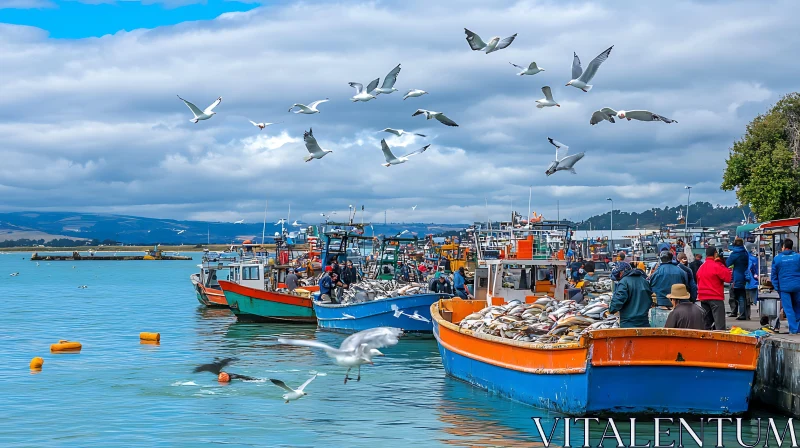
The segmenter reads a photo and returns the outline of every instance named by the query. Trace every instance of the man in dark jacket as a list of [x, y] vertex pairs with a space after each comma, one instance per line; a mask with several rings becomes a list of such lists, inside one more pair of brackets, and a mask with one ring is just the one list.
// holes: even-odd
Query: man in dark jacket
[[771, 275], [771, 279], [774, 289], [779, 292], [782, 307], [786, 316], [790, 334], [796, 334], [800, 329], [800, 254], [792, 250], [793, 246], [793, 241], [788, 239], [783, 241], [783, 251], [773, 258]]
[[689, 265], [690, 269], [692, 270], [695, 282], [697, 282], [697, 272], [700, 267], [703, 263], [702, 258], [702, 254], [694, 254], [694, 261], [690, 262]]
[[351, 284], [358, 282], [358, 273], [356, 269], [353, 265], [352, 261], [348, 260], [345, 267], [342, 272], [341, 280], [344, 285], [348, 289]]
[[429, 290], [434, 293], [447, 294], [453, 295], [452, 287], [450, 283], [445, 276], [441, 276], [434, 281]]
[[667, 297], [673, 302], [673, 309], [670, 313], [665, 324], [665, 328], [679, 328], [686, 329], [705, 330], [705, 318], [703, 310], [698, 306], [691, 302], [691, 296], [685, 285], [677, 284], [672, 287], [671, 293]]
[[744, 242], [742, 238], [735, 238], [732, 250], [726, 261], [726, 265], [733, 268], [733, 272], [729, 303], [731, 308], [730, 318], [738, 315], [737, 320], [748, 320], [750, 316], [749, 307], [747, 306], [746, 291], [746, 273], [749, 262], [749, 256], [744, 246]]
[[673, 259], [672, 253], [666, 250], [660, 252], [660, 264], [656, 270], [650, 277], [649, 282], [650, 286], [657, 297], [657, 306], [663, 309], [672, 309], [672, 302], [667, 298], [667, 294], [670, 294], [673, 284], [688, 284], [687, 274], [675, 264], [672, 263]]
[[683, 270], [686, 275], [687, 279], [686, 287], [690, 294], [690, 298], [691, 302], [696, 302], [697, 296], [697, 288], [696, 281], [694, 277], [694, 274], [691, 269], [688, 265], [688, 257], [684, 252], [680, 252], [677, 256], [677, 266]]
[[650, 327], [648, 315], [650, 309], [653, 304], [652, 299], [652, 290], [642, 270], [631, 268], [629, 263], [627, 269], [621, 272], [621, 279], [616, 285], [609, 309], [611, 313], [619, 312], [621, 328], [642, 327]]

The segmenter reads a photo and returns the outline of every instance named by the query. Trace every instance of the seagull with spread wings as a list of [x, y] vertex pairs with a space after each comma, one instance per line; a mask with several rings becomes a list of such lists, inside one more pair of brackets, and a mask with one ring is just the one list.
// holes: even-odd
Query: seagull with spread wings
[[400, 157], [396, 157], [391, 151], [386, 142], [385, 139], [381, 139], [381, 148], [384, 155], [387, 163], [381, 165], [388, 167], [392, 165], [396, 165], [401, 164], [407, 162], [409, 157], [425, 152], [429, 148], [430, 144], [426, 145], [420, 149], [411, 152], [407, 154]]
[[677, 123], [677, 121], [665, 117], [646, 110], [638, 110], [626, 111], [622, 110], [617, 113], [618, 118], [622, 119], [644, 121], [662, 121], [666, 123]]
[[485, 51], [486, 54], [508, 47], [513, 42], [517, 35], [516, 33], [511, 36], [501, 40], [500, 37], [493, 37], [487, 45], [477, 34], [465, 28], [466, 39], [472, 50], [477, 51]]
[[539, 108], [550, 107], [554, 106], [561, 107], [553, 98], [552, 92], [550, 86], [545, 86], [541, 89], [546, 98], [542, 99], [536, 100], [537, 106], [535, 107]]
[[404, 101], [408, 98], [420, 97], [421, 96], [428, 93], [426, 91], [418, 89], [412, 89], [407, 92], [407, 93], [403, 98]]
[[585, 71], [583, 71], [580, 60], [577, 54], [574, 53], [572, 68], [572, 80], [567, 83], [566, 86], [573, 86], [587, 93], [593, 86], [588, 84], [595, 75], [601, 64], [608, 58], [613, 47], [612, 45], [591, 61]]
[[611, 123], [616, 123], [614, 118], [617, 114], [617, 111], [607, 107], [605, 107], [595, 112], [594, 111], [590, 119], [590, 124], [595, 125], [603, 121], [608, 121]]
[[221, 103], [222, 98], [220, 97], [204, 110], [200, 110], [197, 106], [190, 102], [184, 99], [177, 95], [187, 106], [190, 109], [194, 116], [190, 121], [197, 124], [201, 120], [206, 120], [210, 118], [217, 113], [212, 110]]
[[257, 123], [251, 120], [248, 120], [250, 123], [261, 130], [262, 130], [266, 127], [275, 124], [279, 124], [277, 123], [268, 123], [260, 122], [262, 123]]
[[418, 109], [411, 117], [423, 114], [425, 115], [426, 119], [431, 120], [429, 119], [434, 118], [444, 124], [448, 126], [454, 127], [458, 127], [458, 124], [457, 124], [446, 116], [441, 112], [431, 111], [423, 109]]
[[385, 128], [380, 132], [384, 132], [391, 133], [397, 136], [408, 135], [413, 135], [422, 137], [426, 137], [426, 135], [417, 133], [413, 133], [405, 131], [401, 129]]
[[300, 113], [305, 114], [315, 114], [321, 112], [317, 109], [318, 105], [319, 105], [330, 100], [326, 98], [327, 99], [315, 101], [311, 103], [307, 106], [302, 104], [296, 103], [291, 106], [288, 112], [291, 112], [296, 107], [299, 109], [293, 113], [300, 114]]
[[513, 66], [521, 70], [518, 74], [519, 76], [528, 75], [534, 75], [541, 72], [546, 70], [537, 66], [536, 62], [531, 62], [528, 67], [520, 66], [510, 62], [509, 63]]
[[366, 90], [361, 83], [349, 82], [348, 84], [356, 90], [356, 94], [352, 97], [351, 96], [351, 101], [355, 102], [360, 101], [364, 102], [369, 101], [377, 97], [371, 93], [377, 88], [379, 78], [377, 78], [371, 81]]
[[569, 147], [553, 139], [548, 137], [549, 142], [556, 147], [556, 158], [550, 165], [545, 172], [548, 177], [558, 171], [569, 171], [574, 174], [576, 174], [574, 167], [575, 164], [584, 157], [584, 152], [572, 155], [567, 155]]
[[394, 86], [395, 82], [396, 84], [397, 77], [401, 69], [400, 63], [387, 74], [380, 88], [373, 89], [376, 96], [380, 94], [390, 94], [398, 90]]
[[275, 379], [270, 379], [271, 382], [277, 386], [287, 391], [282, 397], [288, 405], [289, 401], [293, 401], [308, 395], [304, 390], [317, 376], [316, 374], [310, 378], [303, 383], [298, 389], [293, 389], [286, 385], [283, 381]]
[[310, 128], [308, 132], [304, 132], [304, 138], [305, 146], [310, 154], [304, 158], [304, 162], [308, 162], [313, 159], [320, 159], [329, 153], [333, 152], [332, 150], [322, 149], [318, 144], [312, 132], [313, 130]]

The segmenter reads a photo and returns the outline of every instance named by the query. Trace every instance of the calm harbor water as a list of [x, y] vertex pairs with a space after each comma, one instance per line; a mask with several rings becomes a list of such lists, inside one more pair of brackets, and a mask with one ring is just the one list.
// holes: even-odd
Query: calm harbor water
[[[547, 433], [555, 415], [492, 395], [445, 376], [434, 340], [405, 339], [385, 352], [387, 356], [362, 369], [362, 381], [342, 384], [344, 369], [334, 366], [321, 351], [277, 345], [276, 336], [313, 337], [336, 346], [344, 337], [307, 326], [239, 324], [227, 310], [209, 310], [199, 307], [189, 280], [199, 260], [168, 262], [31, 262], [27, 253], [0, 254], [0, 289], [6, 302], [0, 321], [0, 355], [5, 371], [0, 377], [0, 402], [4, 411], [0, 422], [0, 446], [235, 446], [383, 446], [542, 446], [531, 417], [543, 417]], [[283, 391], [269, 382], [239, 382], [221, 386], [212, 374], [191, 372], [196, 366], [227, 355], [241, 358], [226, 370], [260, 378], [279, 378], [296, 388], [314, 372], [325, 373], [308, 386], [309, 396], [286, 405], [281, 398]], [[76, 340], [84, 344], [81, 354], [51, 355], [48, 346], [60, 339]], [[137, 334], [143, 331], [161, 332], [161, 345], [140, 345]], [[45, 359], [42, 372], [32, 375], [27, 363], [36, 355]], [[576, 425], [572, 431], [572, 445], [581, 445], [583, 431]], [[738, 446], [732, 429], [725, 434], [726, 446]], [[594, 447], [603, 431], [601, 427], [591, 430]], [[755, 441], [755, 428], [750, 425], [744, 441]], [[706, 430], [707, 445], [713, 446], [715, 434]], [[636, 431], [647, 431], [652, 425], [642, 424]]]

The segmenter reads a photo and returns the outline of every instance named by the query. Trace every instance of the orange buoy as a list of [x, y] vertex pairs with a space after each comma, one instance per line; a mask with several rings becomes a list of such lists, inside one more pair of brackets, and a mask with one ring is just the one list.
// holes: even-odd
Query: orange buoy
[[145, 332], [141, 332], [140, 335], [140, 341], [149, 341], [160, 342], [160, 333]]
[[226, 383], [230, 382], [230, 377], [228, 373], [224, 372], [220, 372], [219, 376], [218, 377], [218, 381], [222, 383]]
[[63, 340], [59, 340], [59, 342], [50, 346], [51, 352], [79, 352], [82, 347], [81, 343], [72, 341]]
[[34, 357], [30, 362], [30, 369], [35, 370], [39, 370], [42, 368], [43, 364], [43, 358], [39, 357]]

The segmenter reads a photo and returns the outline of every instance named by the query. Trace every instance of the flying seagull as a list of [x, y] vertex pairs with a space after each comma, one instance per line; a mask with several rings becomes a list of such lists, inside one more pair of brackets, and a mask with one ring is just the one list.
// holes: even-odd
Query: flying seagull
[[292, 226], [297, 227], [299, 227], [303, 225], [297, 220], [296, 220], [292, 223]]
[[208, 364], [204, 364], [199, 366], [194, 369], [194, 373], [205, 372], [209, 372], [218, 375], [226, 366], [235, 361], [238, 361], [238, 358], [230, 357], [232, 358], [215, 358], [214, 362]]
[[346, 384], [350, 370], [354, 367], [358, 367], [359, 371], [357, 381], [360, 381], [360, 367], [364, 364], [372, 364], [372, 357], [384, 355], [376, 349], [396, 345], [403, 333], [401, 329], [389, 327], [378, 327], [372, 329], [364, 330], [350, 336], [343, 341], [338, 349], [314, 340], [300, 340], [279, 338], [277, 342], [284, 344], [323, 349], [328, 356], [333, 359], [336, 364], [343, 367], [348, 367], [344, 382]]
[[426, 110], [424, 109], [418, 109], [411, 117], [419, 115], [424, 114], [429, 121], [432, 117], [444, 124], [448, 126], [457, 127], [458, 125], [453, 121], [440, 112]]
[[545, 172], [548, 177], [558, 171], [569, 171], [574, 174], [576, 174], [574, 167], [575, 163], [576, 163], [583, 158], [584, 154], [583, 152], [569, 156], [567, 155], [569, 147], [548, 137], [549, 142], [556, 147], [556, 158], [550, 165]]
[[485, 50], [486, 54], [508, 47], [513, 42], [517, 35], [516, 33], [511, 36], [506, 38], [501, 41], [499, 37], [493, 37], [488, 44], [483, 42], [479, 35], [476, 34], [465, 28], [466, 39], [468, 42], [472, 50], [477, 51]]
[[587, 92], [593, 87], [588, 84], [595, 75], [599, 67], [608, 57], [614, 45], [605, 50], [590, 62], [586, 70], [587, 71], [582, 71], [581, 63], [578, 55], [574, 53], [572, 68], [572, 78], [574, 78], [565, 85], [572, 86]]
[[513, 66], [522, 70], [522, 71], [518, 73], [519, 76], [528, 75], [534, 75], [541, 72], [546, 70], [537, 66], [536, 62], [531, 62], [527, 68], [522, 66], [517, 65], [510, 62], [509, 63]]
[[545, 96], [545, 98], [543, 99], [536, 100], [537, 106], [535, 107], [539, 108], [550, 107], [554, 106], [561, 107], [553, 98], [551, 89], [549, 86], [545, 86], [541, 89]]
[[618, 118], [622, 119], [644, 121], [662, 121], [666, 123], [677, 123], [677, 121], [659, 115], [649, 111], [643, 110], [638, 110], [626, 111], [622, 110], [617, 113]]
[[184, 229], [180, 230], [178, 230], [177, 233], [177, 235], [180, 235], [186, 232], [186, 230]]
[[387, 74], [380, 88], [375, 89], [375, 95], [382, 94], [389, 94], [398, 90], [394, 86], [401, 68], [399, 64]]
[[297, 390], [293, 389], [286, 385], [283, 381], [275, 379], [270, 379], [271, 382], [277, 386], [287, 391], [282, 397], [288, 405], [289, 401], [293, 401], [308, 395], [304, 390], [318, 375], [314, 375], [303, 383]]
[[15, 276], [19, 276], [19, 272], [13, 272], [15, 273], [11, 273], [10, 276], [15, 277]]
[[329, 150], [320, 148], [314, 136], [313, 135], [311, 127], [308, 132], [304, 132], [304, 139], [305, 145], [310, 154], [310, 155], [305, 157], [303, 161], [307, 162], [313, 159], [320, 159], [333, 150]]
[[233, 222], [235, 223], [233, 224], [242, 224], [244, 223], [244, 219], [241, 220]]
[[371, 81], [366, 90], [364, 89], [363, 84], [352, 82], [347, 83], [356, 90], [356, 94], [350, 100], [354, 102], [359, 101], [365, 102], [377, 97], [371, 93], [376, 89], [380, 78], [377, 78]]
[[617, 115], [617, 111], [607, 107], [603, 108], [593, 113], [590, 120], [590, 124], [594, 125], [603, 121], [608, 121], [615, 124], [614, 116]]
[[416, 210], [417, 206], [418, 205], [414, 205], [413, 207], [412, 205], [412, 210]]
[[221, 103], [222, 98], [220, 97], [204, 110], [201, 110], [196, 106], [192, 103], [184, 99], [177, 95], [188, 107], [192, 112], [194, 116], [190, 121], [197, 124], [200, 120], [206, 120], [210, 118], [217, 113], [212, 110]]
[[391, 133], [397, 136], [400, 136], [408, 134], [409, 135], [414, 135], [422, 137], [426, 137], [426, 135], [415, 133], [407, 132], [401, 129], [386, 128], [381, 131], [382, 132], [386, 132]]
[[279, 124], [277, 123], [258, 123], [254, 122], [251, 120], [249, 120], [250, 123], [255, 126], [262, 130], [266, 127], [275, 124]]
[[420, 149], [417, 150], [400, 157], [396, 157], [391, 151], [386, 142], [384, 138], [381, 141], [381, 147], [387, 163], [381, 165], [388, 167], [392, 165], [396, 165], [401, 164], [407, 162], [409, 157], [419, 154], [427, 150], [430, 144], [426, 145]]
[[428, 93], [427, 91], [416, 89], [412, 89], [407, 92], [407, 94], [403, 97], [403, 101], [404, 100], [408, 98], [418, 97]]
[[307, 114], [313, 114], [321, 112], [317, 108], [319, 104], [330, 101], [327, 98], [323, 100], [314, 101], [307, 106], [302, 104], [296, 103], [291, 106], [288, 112], [292, 112], [292, 111], [296, 106], [300, 109], [293, 113], [300, 114], [298, 113]]

